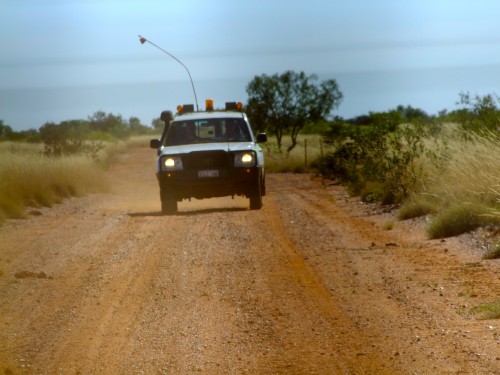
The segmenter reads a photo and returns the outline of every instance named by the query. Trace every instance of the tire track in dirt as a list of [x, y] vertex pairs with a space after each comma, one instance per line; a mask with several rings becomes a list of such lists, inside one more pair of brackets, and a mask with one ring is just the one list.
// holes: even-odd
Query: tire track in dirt
[[113, 373], [122, 360], [116, 357], [116, 353], [127, 353], [129, 340], [135, 326], [139, 320], [144, 303], [147, 298], [150, 285], [159, 271], [155, 265], [161, 255], [158, 248], [148, 242], [152, 235], [152, 229], [147, 220], [143, 221], [134, 218], [124, 219], [123, 225], [104, 240], [95, 249], [95, 253], [100, 255], [88, 268], [80, 271], [85, 274], [90, 272], [92, 279], [80, 285], [80, 290], [73, 290], [74, 295], [78, 300], [73, 310], [74, 314], [69, 327], [61, 330], [65, 336], [55, 341], [60, 343], [51, 355], [51, 359], [61, 367], [68, 364], [68, 370], [77, 368], [84, 372], [91, 368], [97, 373]]
[[[124, 219], [119, 226], [108, 228], [109, 232], [104, 233], [98, 243], [85, 257], [79, 257], [79, 262], [71, 262], [53, 281], [57, 284], [45, 291], [38, 291], [43, 301], [38, 316], [34, 314], [30, 323], [37, 334], [32, 337], [26, 337], [24, 342], [19, 342], [18, 349], [26, 353], [33, 367], [43, 365], [44, 371], [52, 372], [81, 370], [85, 372], [91, 370], [100, 373], [108, 373], [119, 363], [113, 360], [116, 352], [122, 351], [127, 342], [130, 324], [135, 322], [141, 308], [142, 301], [147, 295], [147, 288], [156, 271], [154, 264], [159, 256], [154, 248], [146, 244], [151, 229], [147, 223], [139, 226], [136, 219]], [[86, 247], [84, 240], [79, 246]], [[51, 303], [57, 303], [52, 310]]]
[[[271, 230], [275, 237], [282, 246], [288, 260], [288, 268], [296, 279], [297, 289], [303, 291], [306, 295], [302, 302], [309, 309], [320, 313], [323, 320], [328, 322], [327, 329], [332, 331], [331, 346], [338, 355], [337, 363], [342, 364], [336, 371], [340, 373], [375, 373], [379, 374], [390, 373], [398, 373], [403, 370], [390, 357], [392, 348], [384, 347], [382, 341], [375, 340], [378, 346], [370, 346], [371, 333], [366, 331], [366, 325], [360, 326], [352, 316], [353, 312], [350, 305], [345, 303], [356, 296], [352, 295], [347, 298], [345, 288], [346, 281], [352, 280], [353, 273], [350, 259], [342, 254], [335, 258], [335, 264], [328, 265], [328, 274], [320, 274], [314, 262], [317, 251], [323, 244], [316, 244], [313, 254], [302, 246], [304, 241], [298, 241], [298, 237], [304, 239], [312, 236], [325, 237], [317, 231], [326, 232], [332, 229], [336, 247], [348, 250], [367, 243], [358, 237], [353, 241], [345, 236], [354, 235], [346, 226], [334, 226], [330, 219], [325, 217], [317, 222], [312, 222], [316, 230], [310, 228], [309, 226], [295, 229], [292, 238], [288, 229], [284, 227], [284, 220], [289, 228], [296, 219], [297, 212], [305, 213], [309, 220], [318, 219], [318, 215], [304, 198], [307, 193], [292, 191], [284, 192], [280, 190], [273, 198], [272, 205], [272, 215], [269, 223]], [[290, 216], [285, 212], [289, 209], [295, 212]], [[324, 282], [329, 279], [328, 285]], [[352, 293], [350, 288], [347, 293]]]
[[[370, 344], [385, 354], [387, 363], [391, 363], [403, 373], [405, 368], [419, 368], [430, 372], [453, 373], [464, 371], [472, 373], [500, 373], [499, 363], [495, 358], [499, 343], [495, 343], [495, 334], [486, 340], [471, 341], [468, 336], [472, 331], [471, 326], [476, 326], [475, 333], [482, 337], [485, 334], [476, 329], [482, 326], [493, 327], [487, 324], [471, 324], [470, 320], [461, 318], [457, 313], [458, 303], [453, 296], [461, 293], [447, 275], [455, 267], [457, 259], [446, 248], [444, 252], [439, 241], [417, 241], [411, 236], [406, 241], [404, 226], [402, 234], [383, 231], [370, 220], [362, 218], [362, 211], [346, 213], [341, 204], [331, 205], [332, 192], [303, 189], [290, 193], [281, 199], [281, 205], [293, 207], [293, 212], [283, 215], [291, 221], [306, 222], [297, 217], [299, 211], [307, 217], [307, 227], [303, 233], [314, 232], [315, 228], [322, 226], [323, 230], [308, 237], [316, 236], [316, 240], [307, 240], [293, 235], [292, 242], [301, 245], [306, 255], [316, 267], [316, 271], [334, 288], [342, 284], [340, 291], [344, 315], [352, 317], [355, 326], [364, 332], [368, 349]], [[339, 236], [343, 239], [342, 246], [330, 246], [326, 252], [322, 242], [336, 243]], [[333, 196], [337, 200], [346, 199], [343, 192]], [[490, 273], [486, 279], [494, 283], [495, 277]], [[346, 208], [353, 209], [356, 205], [346, 204]], [[441, 292], [423, 296], [437, 289]]]

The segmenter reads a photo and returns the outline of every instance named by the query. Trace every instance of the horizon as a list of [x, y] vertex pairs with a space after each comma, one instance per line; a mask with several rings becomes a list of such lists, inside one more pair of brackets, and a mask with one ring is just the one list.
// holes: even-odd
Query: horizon
[[[0, 118], [15, 131], [38, 129], [46, 123], [58, 123], [71, 120], [84, 120], [98, 111], [120, 115], [125, 121], [132, 117], [138, 117], [143, 125], [150, 126], [153, 120], [160, 117], [160, 113], [164, 110], [175, 111], [177, 104], [196, 104], [189, 78], [172, 82], [126, 83], [74, 87], [24, 88], [13, 90], [0, 90], [0, 100], [11, 108], [13, 112], [22, 112], [23, 121], [14, 126], [4, 118]], [[345, 97], [338, 109], [332, 111], [332, 117], [338, 116], [344, 119], [351, 119], [374, 112], [385, 112], [395, 109], [400, 105], [421, 109], [431, 117], [443, 110], [450, 112], [458, 109], [457, 103], [461, 92], [470, 92], [465, 88], [456, 92], [451, 83], [466, 73], [467, 68], [443, 69], [445, 68], [414, 71], [410, 75], [409, 71], [349, 73], [341, 74], [336, 77], [326, 75], [318, 77], [318, 82], [331, 78], [336, 79]], [[248, 82], [243, 79], [207, 79], [194, 82], [200, 109], [204, 109], [206, 98], [214, 99], [215, 105], [222, 107], [226, 101], [241, 101], [246, 105], [247, 97], [244, 87]], [[500, 73], [500, 67], [484, 67], [483, 81], [488, 81], [492, 75]], [[103, 101], [100, 97], [106, 98], [109, 108], [93, 106], [96, 101]], [[37, 103], [34, 108], [26, 110], [24, 102]], [[390, 76], [410, 76], [406, 81], [398, 77], [390, 83]], [[408, 85], [413, 88], [405, 95], [399, 94]], [[441, 106], [442, 101], [435, 98], [447, 98], [449, 106]], [[378, 93], [377, 88], [382, 83], [385, 88], [384, 93]], [[357, 110], [361, 102], [365, 107], [365, 111]], [[365, 81], [371, 81], [372, 84], [363, 89]], [[489, 94], [489, 92], [471, 92], [471, 94]], [[391, 105], [385, 105], [392, 100]]]
[[418, 108], [433, 116], [442, 110], [454, 111], [461, 91], [479, 95], [493, 94], [500, 85], [500, 26], [497, 21], [500, 3], [493, 0], [441, 0], [411, 0], [401, 3], [396, 0], [337, 2], [323, 0], [295, 1], [276, 0], [260, 1], [243, 0], [237, 3], [226, 0], [215, 0], [209, 3], [200, 0], [166, 3], [157, 0], [97, 1], [69, 0], [63, 3], [56, 0], [48, 0], [41, 4], [34, 0], [5, 0], [0, 18], [0, 33], [10, 36], [0, 40], [0, 119], [17, 131], [41, 127], [44, 123], [86, 118], [99, 110], [127, 118], [138, 117], [146, 126], [165, 109], [175, 109], [177, 104], [195, 103], [189, 78], [182, 66], [153, 46], [139, 43], [139, 34], [175, 56], [190, 69], [201, 108], [206, 98], [213, 98], [216, 104], [228, 101], [247, 101], [246, 86], [256, 75], [271, 75], [289, 70], [317, 75], [320, 80], [335, 78], [344, 97], [340, 107], [332, 112], [333, 116], [352, 118], [372, 112], [385, 112], [400, 105]]

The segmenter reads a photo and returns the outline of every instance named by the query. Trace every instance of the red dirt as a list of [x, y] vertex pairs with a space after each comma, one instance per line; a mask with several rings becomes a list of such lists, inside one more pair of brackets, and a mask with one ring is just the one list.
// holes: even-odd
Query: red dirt
[[395, 222], [393, 230], [383, 230], [392, 214], [378, 213], [346, 194], [341, 186], [325, 185], [307, 175], [269, 174], [263, 210], [250, 212], [247, 199], [215, 199], [180, 203], [178, 216], [161, 216], [158, 187], [154, 174], [154, 152], [139, 147], [120, 158], [109, 172], [114, 187], [111, 193], [71, 199], [55, 207], [40, 209], [43, 215], [6, 223], [0, 230], [0, 373], [169, 374], [266, 374], [275, 373], [312, 374], [500, 374], [500, 320], [482, 320], [470, 309], [499, 299], [500, 283], [500, 260], [482, 260], [482, 251], [464, 237], [443, 240], [427, 240], [422, 221]]

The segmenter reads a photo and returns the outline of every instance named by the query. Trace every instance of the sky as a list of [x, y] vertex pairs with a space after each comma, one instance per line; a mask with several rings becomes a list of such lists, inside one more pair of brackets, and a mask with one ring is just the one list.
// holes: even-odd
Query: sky
[[[126, 118], [138, 117], [146, 126], [164, 110], [174, 110], [178, 104], [196, 103], [187, 70], [161, 49], [175, 56], [189, 69], [201, 110], [206, 98], [213, 98], [216, 107], [227, 101], [247, 101], [246, 85], [256, 76], [278, 74], [290, 70], [318, 75], [318, 81], [335, 78], [345, 98], [332, 115], [348, 118], [407, 105], [435, 114], [444, 109], [456, 110], [460, 92], [482, 95], [500, 92], [500, 0], [488, 0], [210, 0], [0, 0], [0, 119], [15, 130], [37, 129], [45, 123], [87, 118], [99, 110]], [[138, 34], [153, 43], [140, 44]]]

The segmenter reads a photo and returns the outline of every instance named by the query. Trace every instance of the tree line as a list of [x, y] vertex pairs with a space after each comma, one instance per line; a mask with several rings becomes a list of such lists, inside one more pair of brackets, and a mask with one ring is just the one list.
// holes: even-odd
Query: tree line
[[460, 109], [450, 112], [446, 110], [440, 111], [437, 116], [431, 116], [421, 109], [410, 106], [399, 105], [394, 109], [383, 112], [373, 112], [350, 119], [333, 116], [332, 111], [339, 107], [344, 97], [336, 81], [332, 79], [319, 82], [316, 75], [307, 76], [302, 72], [288, 71], [282, 74], [256, 76], [247, 86], [248, 102], [246, 111], [254, 127], [261, 131], [267, 131], [276, 137], [279, 151], [282, 149], [282, 139], [285, 134], [290, 136], [290, 145], [286, 151], [290, 151], [297, 145], [297, 136], [302, 130], [326, 135], [330, 137], [337, 135], [344, 130], [351, 130], [357, 126], [379, 126], [383, 124], [387, 130], [395, 130], [398, 125], [404, 123], [416, 123], [425, 124], [449, 122], [455, 122], [461, 124], [464, 129], [477, 131], [484, 130], [498, 130], [500, 126], [500, 98], [495, 94], [488, 94], [484, 96], [460, 93], [457, 103]]
[[[56, 157], [66, 155], [84, 153], [96, 158], [97, 153], [103, 146], [103, 142], [121, 140], [137, 135], [152, 134], [158, 132], [154, 128], [143, 125], [138, 117], [130, 117], [127, 121], [120, 115], [116, 115], [102, 111], [98, 111], [84, 120], [69, 120], [58, 123], [48, 122], [43, 125], [37, 130], [32, 129], [25, 131], [15, 132], [0, 119], [0, 140], [36, 142], [42, 142], [45, 146], [45, 155]], [[158, 120], [156, 124], [158, 127]]]
[[[457, 104], [460, 108], [451, 112], [443, 110], [436, 116], [431, 116], [421, 109], [400, 105], [394, 109], [384, 112], [374, 112], [349, 119], [345, 119], [333, 115], [333, 111], [339, 107], [343, 99], [343, 95], [335, 79], [320, 81], [316, 75], [307, 75], [303, 72], [287, 71], [281, 74], [255, 76], [248, 84], [246, 88], [248, 99], [245, 110], [255, 131], [268, 133], [276, 137], [278, 148], [282, 152], [283, 137], [290, 136], [290, 143], [285, 151], [290, 152], [297, 144], [297, 137], [301, 132], [318, 133], [323, 134], [329, 139], [345, 135], [357, 127], [370, 126], [378, 127], [382, 124], [388, 130], [396, 128], [398, 124], [415, 122], [426, 124], [441, 122], [458, 122], [466, 129], [473, 130], [487, 129], [498, 130], [500, 126], [500, 98], [493, 93], [483, 96], [460, 93]], [[153, 120], [151, 126], [143, 125], [137, 117], [131, 117], [127, 120], [118, 115], [98, 111], [84, 120], [71, 120], [58, 123], [47, 122], [37, 130], [33, 129], [17, 132], [0, 119], [0, 140], [43, 142], [49, 155], [58, 156], [66, 153], [91, 152], [89, 141], [106, 141], [126, 138], [135, 135], [152, 134], [162, 130], [163, 122], [158, 118]]]

